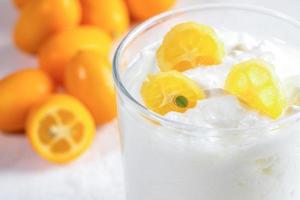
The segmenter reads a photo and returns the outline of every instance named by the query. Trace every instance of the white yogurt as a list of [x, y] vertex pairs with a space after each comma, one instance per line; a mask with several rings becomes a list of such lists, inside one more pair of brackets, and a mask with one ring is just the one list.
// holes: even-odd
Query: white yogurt
[[[119, 102], [119, 119], [123, 137], [123, 144], [127, 193], [128, 200], [203, 200], [300, 200], [300, 134], [300, 123], [293, 120], [271, 130], [268, 126], [273, 126], [272, 120], [259, 114], [255, 111], [247, 108], [231, 95], [217, 93], [210, 98], [198, 102], [197, 106], [184, 113], [171, 112], [166, 115], [167, 119], [187, 124], [203, 127], [186, 131], [180, 128], [168, 127], [163, 124], [158, 124], [140, 115], [129, 102]], [[300, 51], [296, 50], [277, 40], [259, 41], [246, 34], [240, 34], [223, 30], [217, 32], [225, 44], [227, 55], [222, 64], [207, 68], [200, 67], [189, 70], [183, 73], [193, 79], [206, 90], [213, 92], [217, 88], [222, 88], [226, 77], [233, 64], [252, 58], [261, 58], [272, 63], [279, 78], [282, 82], [290, 101], [297, 99], [296, 91], [300, 91], [300, 60]], [[158, 71], [155, 60], [155, 52], [158, 44], [141, 51], [128, 70], [124, 79], [125, 85], [132, 96], [141, 103], [140, 88], [147, 75]], [[281, 120], [286, 119], [291, 112], [286, 112]]]

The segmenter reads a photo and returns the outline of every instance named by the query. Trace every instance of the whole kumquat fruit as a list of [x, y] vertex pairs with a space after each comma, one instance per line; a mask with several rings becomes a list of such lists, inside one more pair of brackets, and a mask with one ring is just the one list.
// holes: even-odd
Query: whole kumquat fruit
[[23, 70], [15, 72], [7, 76], [0, 81], [0, 130], [8, 132], [13, 132], [22, 131], [24, 128], [27, 115], [31, 107], [45, 98], [50, 95], [53, 90], [53, 85], [49, 77], [42, 71], [38, 69], [23, 69]]
[[40, 104], [31, 110], [27, 122], [26, 133], [34, 149], [40, 156], [49, 161], [56, 163], [65, 163], [73, 160], [85, 152], [92, 142], [95, 134], [95, 125], [91, 115], [81, 102], [80, 102], [72, 96], [60, 94], [56, 94], [49, 97]]
[[108, 0], [110, 1], [104, 0], [81, 0], [83, 14], [83, 18], [82, 20], [83, 24], [95, 25], [99, 27], [110, 34], [112, 37], [116, 37], [124, 33], [128, 29], [129, 25], [129, 16], [125, 2], [122, 0]]
[[22, 10], [19, 18], [15, 26], [14, 34], [14, 38], [16, 46], [25, 52], [30, 53], [36, 53], [43, 42], [52, 35], [63, 30], [68, 29], [75, 26], [79, 24], [81, 19], [81, 10], [79, 0], [34, 0], [27, 3]]
[[87, 106], [87, 107], [91, 112], [97, 124], [102, 124], [108, 122], [113, 119], [116, 115], [116, 110], [115, 93], [112, 78], [111, 65], [107, 58], [102, 56], [98, 52], [94, 51], [80, 51], [74, 56], [66, 70], [65, 77], [65, 87], [67, 92], [76, 97]]
[[65, 69], [72, 57], [79, 51], [88, 49], [92, 49], [99, 52], [102, 56], [108, 56], [112, 43], [111, 39], [107, 33], [98, 28], [94, 26], [82, 26], [64, 31], [57, 34], [50, 38], [41, 48], [39, 54], [39, 62], [40, 68], [47, 72], [56, 82], [61, 83], [63, 82], [64, 74]]
[[149, 18], [162, 12], [166, 11], [172, 7], [175, 3], [177, 1], [173, 0], [126, 0], [130, 13], [134, 19], [139, 20], [145, 20]]

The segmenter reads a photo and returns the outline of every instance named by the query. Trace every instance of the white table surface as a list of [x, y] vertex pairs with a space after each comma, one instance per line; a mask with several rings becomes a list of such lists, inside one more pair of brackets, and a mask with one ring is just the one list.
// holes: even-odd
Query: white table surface
[[[91, 148], [78, 160], [68, 165], [62, 166], [58, 166], [50, 164], [39, 157], [33, 152], [26, 138], [22, 135], [10, 135], [0, 134], [0, 200], [80, 200], [124, 200], [124, 192], [120, 150], [119, 149], [118, 134], [116, 122], [113, 122], [98, 129], [96, 138]], [[21, 67], [32, 66], [36, 66], [36, 61], [35, 59], [21, 53], [13, 47], [11, 40], [11, 31], [17, 14], [8, 0], [0, 0], [0, 77], [12, 71]], [[177, 7], [202, 3], [229, 2], [248, 3], [267, 7], [279, 10], [300, 20], [300, 0], [197, 0], [179, 0]]]

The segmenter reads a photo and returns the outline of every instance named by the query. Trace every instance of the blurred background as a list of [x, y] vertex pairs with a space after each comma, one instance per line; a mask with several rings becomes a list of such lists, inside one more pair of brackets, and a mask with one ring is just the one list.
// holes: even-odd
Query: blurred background
[[[201, 5], [209, 3], [230, 3], [249, 4], [274, 9], [300, 20], [300, 0], [294, 0], [0, 0], [0, 158], [0, 199], [19, 200], [81, 199], [90, 200], [124, 200], [124, 191], [121, 155], [119, 141], [113, 90], [111, 76], [111, 58], [115, 48], [129, 30], [151, 17], [165, 11], [195, 5]], [[51, 143], [58, 135], [68, 133], [66, 140], [70, 139], [78, 142], [71, 145], [67, 143]], [[80, 117], [77, 124], [68, 123], [80, 113]], [[45, 154], [44, 147], [48, 147], [54, 151]], [[68, 112], [51, 113], [57, 108]], [[76, 156], [70, 153], [69, 148], [75, 150]], [[90, 131], [82, 131], [81, 126]], [[52, 119], [52, 114], [59, 118]], [[82, 69], [85, 75], [82, 79]], [[52, 127], [64, 127], [64, 129]]]

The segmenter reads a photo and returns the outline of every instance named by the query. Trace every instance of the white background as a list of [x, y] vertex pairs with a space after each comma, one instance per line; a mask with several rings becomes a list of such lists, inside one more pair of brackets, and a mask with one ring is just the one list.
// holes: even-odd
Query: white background
[[[0, 135], [0, 200], [79, 200], [124, 200], [123, 180], [121, 162], [121, 156], [118, 146], [116, 121], [99, 129], [95, 142], [88, 152], [78, 160], [71, 164], [64, 166], [58, 166], [52, 165], [38, 157], [32, 150], [26, 139], [23, 135]], [[11, 32], [17, 13], [7, 0], [0, 0], [0, 77], [17, 68], [36, 65], [35, 59], [22, 54], [15, 49], [11, 41]], [[219, 2], [226, 3], [233, 3], [231, 2], [254, 4], [279, 10], [300, 20], [300, 0], [213, 0], [179, 0], [176, 7], [180, 7], [188, 5]]]

